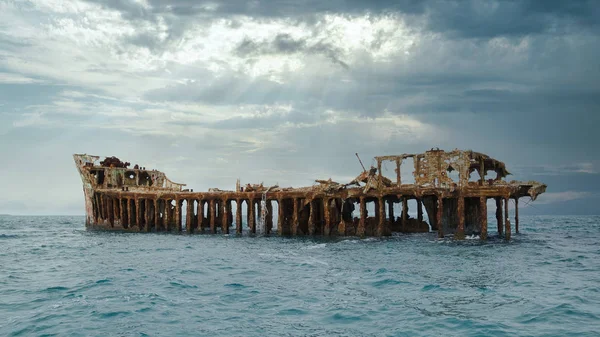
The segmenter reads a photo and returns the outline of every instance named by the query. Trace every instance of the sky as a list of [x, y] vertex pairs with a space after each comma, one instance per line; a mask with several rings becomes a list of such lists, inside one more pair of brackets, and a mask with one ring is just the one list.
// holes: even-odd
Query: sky
[[[472, 149], [505, 162], [513, 180], [535, 180], [548, 184], [547, 193], [521, 208], [523, 214], [600, 214], [600, 1], [511, 1], [489, 0], [442, 1], [274, 0], [267, 1], [137, 0], [0, 0], [0, 214], [84, 214], [82, 185], [71, 155], [76, 152], [115, 157], [165, 172], [172, 179], [198, 191], [214, 187], [233, 190], [236, 182], [286, 186], [311, 186], [316, 178], [348, 182], [362, 170], [354, 154], [358, 152], [367, 167], [373, 156], [423, 152], [429, 149]], [[384, 166], [384, 174], [393, 175], [393, 166]]]

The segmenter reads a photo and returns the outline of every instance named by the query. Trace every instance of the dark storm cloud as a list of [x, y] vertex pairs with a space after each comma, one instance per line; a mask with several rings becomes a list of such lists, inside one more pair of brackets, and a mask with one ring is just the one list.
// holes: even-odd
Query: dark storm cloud
[[[173, 1], [149, 0], [151, 8], [147, 9], [140, 4], [131, 0], [120, 1], [112, 0], [87, 0], [109, 8], [117, 10], [127, 19], [155, 20], [157, 15], [173, 15], [183, 20], [191, 16], [200, 16], [205, 20], [240, 15], [269, 18], [303, 18], [310, 22], [311, 15], [322, 13], [355, 14], [366, 13], [395, 13], [411, 17], [421, 17], [425, 19], [425, 29], [460, 37], [488, 38], [498, 36], [520, 36], [543, 33], [559, 33], [567, 30], [592, 28], [597, 29], [600, 22], [600, 10], [596, 0], [548, 0], [544, 1], [536, 0], [449, 0], [445, 1], [425, 0], [388, 1], [336, 0], [328, 1], [312, 0], [244, 1], [232, 0], [212, 1], [178, 0]], [[174, 25], [176, 21], [166, 19]], [[177, 31], [177, 26], [172, 30]]]
[[351, 13], [374, 12], [400, 12], [410, 14], [423, 14], [427, 5], [427, 1], [409, 0], [383, 0], [373, 1], [351, 0], [333, 0], [329, 1], [313, 0], [300, 0], [296, 1], [284, 0], [275, 0], [271, 1], [263, 0], [246, 1], [232, 0], [210, 1], [184, 0], [174, 0], [166, 2], [159, 0], [148, 0], [152, 9], [146, 9], [140, 4], [131, 0], [118, 1], [114, 0], [87, 0], [90, 2], [97, 3], [107, 8], [115, 9], [122, 13], [124, 17], [133, 19], [142, 18], [148, 18], [153, 15], [160, 14], [173, 14], [179, 16], [186, 16], [202, 14], [211, 14], [219, 16], [232, 15], [246, 15], [264, 17], [280, 17], [299, 16], [318, 13]]
[[577, 0], [573, 1], [551, 0], [544, 1], [532, 0], [526, 1], [516, 0], [494, 1], [443, 1], [429, 2], [428, 9], [429, 16], [427, 22], [427, 27], [432, 30], [462, 37], [490, 38], [497, 36], [520, 36], [543, 33], [560, 33], [567, 29], [588, 28], [597, 28], [600, 21], [600, 13], [596, 0]]
[[329, 59], [333, 63], [347, 69], [349, 68], [348, 64], [340, 59], [341, 50], [330, 43], [320, 42], [310, 44], [307, 39], [295, 38], [288, 34], [284, 33], [279, 33], [273, 39], [264, 41], [256, 41], [246, 38], [235, 48], [235, 53], [241, 57], [258, 57], [262, 55], [291, 54], [322, 55]]

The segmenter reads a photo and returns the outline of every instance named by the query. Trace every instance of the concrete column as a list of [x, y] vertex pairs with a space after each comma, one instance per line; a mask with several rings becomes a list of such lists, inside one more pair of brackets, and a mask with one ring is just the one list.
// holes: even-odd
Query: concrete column
[[254, 200], [250, 198], [247, 202], [248, 206], [248, 223], [250, 230], [251, 233], [255, 234], [256, 232], [256, 224], [255, 209]]
[[314, 200], [310, 200], [309, 203], [309, 216], [308, 227], [309, 235], [314, 235], [315, 233], [315, 219], [316, 215], [315, 210], [315, 204]]
[[437, 197], [437, 206], [436, 211], [437, 209], [436, 219], [438, 230], [438, 237], [443, 239], [444, 235], [444, 234], [442, 222], [443, 210], [443, 196], [439, 195]]
[[401, 165], [400, 160], [398, 157], [396, 160], [396, 164], [397, 186], [400, 186], [401, 184]]
[[299, 211], [298, 208], [298, 204], [299, 200], [295, 198], [292, 198], [292, 202], [294, 203], [294, 214], [292, 214], [292, 235], [298, 235], [298, 225], [299, 227], [298, 219], [298, 215]]
[[377, 215], [378, 221], [377, 236], [381, 236], [386, 235], [385, 225], [386, 221], [385, 209], [385, 205], [384, 201], [382, 197], [381, 196], [378, 200], [377, 205], [378, 213]]
[[[256, 202], [256, 221], [257, 225], [260, 220], [258, 219], [262, 219], [262, 199], [257, 201]], [[263, 223], [264, 228], [262, 229], [266, 232], [264, 234], [268, 233], [267, 232], [266, 227], [266, 223]]]
[[378, 181], [378, 189], [381, 189], [382, 187], [382, 172], [381, 167], [382, 169], [382, 164], [381, 160], [378, 159], [377, 162]]
[[459, 196], [457, 201], [458, 203], [457, 207], [458, 223], [457, 229], [456, 233], [454, 237], [456, 239], [461, 240], [465, 238], [465, 227], [464, 229], [465, 221], [465, 200], [463, 196], [461, 196], [463, 195]]
[[193, 200], [187, 199], [186, 202], [186, 232], [189, 234], [193, 232], [192, 220], [193, 216]]
[[265, 226], [267, 233], [271, 233], [273, 229], [273, 210], [272, 201], [270, 200], [266, 200], [266, 209]]
[[111, 198], [112, 210], [112, 225], [114, 228], [114, 224], [118, 221], [119, 217], [118, 203], [118, 199], [116, 197], [112, 197], [114, 198]]
[[209, 202], [209, 209], [210, 219], [209, 223], [210, 227], [210, 232], [214, 234], [215, 232], [216, 234], [215, 220], [216, 222], [216, 201], [213, 199], [212, 198]]
[[178, 199], [176, 199], [175, 204], [175, 216], [176, 230], [177, 232], [181, 232], [182, 226], [182, 220], [181, 211], [182, 201]]
[[134, 218], [132, 213], [131, 210], [131, 199], [127, 198], [127, 205], [128, 223], [128, 227], [132, 227], [133, 223], [134, 223], [133, 218]]
[[481, 230], [480, 239], [483, 240], [487, 240], [487, 198], [485, 197], [480, 197], [480, 212]]
[[223, 200], [222, 203], [222, 213], [221, 226], [222, 234], [229, 234], [229, 221], [231, 209], [230, 205], [229, 200]]
[[102, 221], [103, 220], [105, 219], [104, 212], [104, 208], [103, 195], [98, 195], [98, 203], [99, 207], [98, 208], [99, 212], [99, 217]]
[[121, 226], [124, 227], [127, 222], [124, 216], [124, 214], [123, 199], [121, 198], [118, 199], [119, 205], [119, 217]]
[[505, 238], [506, 240], [510, 240], [511, 238], [511, 226], [509, 216], [508, 206], [509, 202], [509, 198], [507, 197], [508, 198], [504, 198], [505, 219]]
[[142, 202], [144, 206], [144, 220], [145, 224], [144, 229], [146, 232], [150, 232], [151, 231], [150, 222], [150, 213], [151, 209], [150, 204], [150, 200], [148, 199], [142, 199], [141, 203]]
[[365, 233], [366, 221], [367, 215], [366, 202], [364, 197], [360, 197], [360, 204], [359, 208], [360, 212], [360, 219], [356, 234], [360, 237], [364, 237]]
[[502, 205], [502, 198], [498, 197], [495, 198], [496, 202], [496, 217], [498, 232], [499, 236], [501, 236], [503, 232], [503, 224]]
[[157, 198], [155, 198], [153, 204], [154, 202], [154, 223], [155, 231], [158, 232], [160, 228], [160, 200]]
[[421, 222], [423, 221], [423, 207], [422, 200], [423, 199], [419, 198], [417, 200], [417, 211], [418, 221]]
[[391, 222], [394, 222], [395, 220], [394, 210], [393, 205], [394, 207], [394, 201], [391, 199], [389, 199], [388, 202], [388, 216]]
[[330, 236], [331, 232], [331, 224], [330, 205], [331, 199], [325, 198], [322, 199], [323, 204], [324, 214], [325, 223], [324, 230], [324, 235], [326, 236]]
[[197, 231], [201, 233], [204, 231], [204, 209], [205, 201], [201, 199], [199, 200], [198, 201], [198, 208], [197, 212], [198, 216], [198, 220]]
[[519, 198], [515, 198], [515, 231], [518, 235], [519, 231], [519, 211], [518, 202]]
[[279, 235], [283, 235], [285, 234], [284, 223], [284, 217], [283, 200], [281, 199], [277, 199], [278, 207], [278, 214], [277, 227], [277, 231]]
[[242, 200], [238, 199], [236, 199], [236, 217], [235, 221], [236, 227], [236, 234], [241, 234], [242, 232]]
[[484, 159], [482, 158], [480, 158], [480, 185], [483, 186], [485, 182], [485, 174]]
[[402, 227], [405, 231], [408, 225], [408, 206], [407, 199], [408, 198], [404, 197], [402, 199]]
[[169, 231], [170, 229], [171, 207], [171, 203], [169, 199], [164, 199], [163, 201], [164, 207], [163, 218], [163, 222], [165, 231]]
[[339, 236], [345, 236], [346, 234], [346, 222], [344, 218], [344, 210], [346, 206], [346, 200], [341, 200], [340, 220], [338, 226], [337, 231]]
[[111, 199], [110, 196], [105, 196], [104, 204], [105, 210], [106, 219], [107, 219], [110, 224], [111, 216], [111, 202], [110, 204]]
[[138, 228], [138, 230], [142, 231], [143, 229], [143, 225], [142, 214], [140, 204], [140, 200], [136, 198], [134, 199], [135, 203], [135, 208], [136, 224]]

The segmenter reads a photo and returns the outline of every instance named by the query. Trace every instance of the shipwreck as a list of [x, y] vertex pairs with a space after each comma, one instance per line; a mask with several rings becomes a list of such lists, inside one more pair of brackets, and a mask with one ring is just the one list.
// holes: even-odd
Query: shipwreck
[[[101, 162], [99, 156], [75, 154], [74, 159], [82, 180], [85, 199], [86, 227], [92, 229], [152, 232], [223, 233], [275, 233], [294, 236], [308, 235], [339, 236], [388, 236], [395, 232], [420, 232], [437, 231], [439, 237], [452, 234], [455, 239], [463, 239], [467, 235], [478, 235], [484, 241], [488, 236], [488, 199], [495, 200], [495, 215], [498, 234], [510, 240], [512, 229], [509, 214], [509, 201], [514, 200], [514, 231], [519, 232], [519, 198], [527, 197], [533, 200], [546, 190], [546, 185], [538, 182], [505, 181], [509, 174], [504, 163], [479, 152], [455, 150], [447, 152], [439, 149], [432, 149], [421, 154], [407, 154], [375, 157], [376, 166], [363, 170], [356, 178], [345, 184], [330, 180], [316, 180], [313, 186], [294, 188], [248, 184], [243, 186], [237, 181], [235, 190], [210, 189], [201, 193], [185, 188], [185, 184], [172, 182], [163, 172], [124, 162], [115, 157], [106, 157]], [[382, 165], [390, 163], [394, 166], [395, 178], [382, 175]], [[403, 183], [401, 172], [407, 169], [412, 171], [412, 181]], [[416, 203], [416, 217], [410, 217], [408, 202]], [[412, 167], [402, 164], [411, 161]], [[424, 218], [424, 210], [427, 214], [428, 223]], [[276, 202], [276, 217], [273, 211]]]

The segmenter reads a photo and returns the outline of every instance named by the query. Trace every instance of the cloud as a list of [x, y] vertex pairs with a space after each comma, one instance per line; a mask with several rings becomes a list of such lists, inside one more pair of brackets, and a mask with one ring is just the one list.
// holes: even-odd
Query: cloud
[[37, 79], [29, 77], [24, 76], [20, 74], [16, 74], [6, 73], [0, 72], [0, 84], [26, 84], [43, 83], [44, 81]]
[[[147, 160], [173, 172], [177, 179], [204, 186], [230, 182], [242, 170], [247, 180], [271, 179], [292, 184], [310, 184], [315, 177], [342, 179], [355, 175], [355, 151], [364, 156], [422, 151], [430, 147], [471, 148], [505, 161], [518, 179], [540, 178], [552, 182], [553, 192], [576, 191], [596, 192], [598, 172], [597, 153], [600, 98], [598, 7], [595, 1], [364, 1], [350, 0], [316, 1], [193, 1], [189, 0], [69, 1], [42, 0], [33, 2], [0, 1], [0, 121], [0, 155], [12, 154], [15, 139], [29, 147], [22, 161], [31, 162], [37, 147], [62, 153], [95, 151], [100, 154], [122, 153], [132, 159]], [[174, 162], [181, 157], [192, 167], [201, 167], [203, 175], [188, 173]]]

